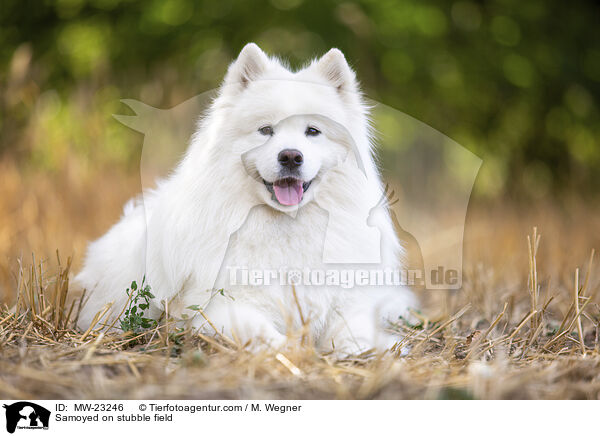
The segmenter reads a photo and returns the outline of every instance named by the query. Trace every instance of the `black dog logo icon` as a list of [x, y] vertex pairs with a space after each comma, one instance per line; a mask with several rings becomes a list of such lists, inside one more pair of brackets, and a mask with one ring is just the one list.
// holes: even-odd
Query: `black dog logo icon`
[[2, 405], [6, 410], [6, 428], [9, 433], [14, 433], [17, 427], [28, 429], [48, 429], [50, 416], [51, 412], [43, 407], [31, 402], [20, 401], [9, 405]]

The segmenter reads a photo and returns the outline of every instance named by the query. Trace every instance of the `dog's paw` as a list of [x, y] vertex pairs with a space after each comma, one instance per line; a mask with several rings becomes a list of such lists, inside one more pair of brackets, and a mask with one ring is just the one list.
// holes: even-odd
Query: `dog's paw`
[[251, 338], [248, 338], [243, 345], [244, 349], [253, 353], [268, 352], [279, 351], [285, 349], [289, 344], [286, 336], [276, 331], [272, 331], [267, 334], [264, 333]]
[[372, 338], [360, 337], [348, 335], [340, 335], [332, 339], [330, 349], [325, 351], [331, 351], [337, 358], [346, 358], [364, 355], [381, 355], [385, 353], [396, 353], [399, 351], [402, 356], [404, 349], [398, 351], [398, 345], [402, 338], [398, 336], [392, 335], [385, 333], [380, 333]]

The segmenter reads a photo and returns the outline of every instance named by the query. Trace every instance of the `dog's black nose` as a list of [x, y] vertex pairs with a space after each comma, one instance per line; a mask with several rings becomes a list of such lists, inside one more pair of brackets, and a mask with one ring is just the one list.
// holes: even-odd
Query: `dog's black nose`
[[302, 165], [303, 161], [303, 154], [299, 150], [293, 149], [283, 149], [278, 155], [278, 160], [281, 166], [286, 167], [290, 169], [293, 169]]

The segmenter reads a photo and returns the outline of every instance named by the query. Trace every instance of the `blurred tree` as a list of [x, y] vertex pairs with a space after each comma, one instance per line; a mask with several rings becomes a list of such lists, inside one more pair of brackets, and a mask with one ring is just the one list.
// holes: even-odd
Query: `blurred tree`
[[[481, 184], [491, 194], [504, 188], [537, 196], [573, 187], [592, 191], [599, 187], [600, 155], [600, 115], [598, 101], [600, 93], [600, 6], [597, 2], [523, 1], [362, 0], [358, 1], [260, 0], [256, 1], [212, 0], [137, 0], [3, 0], [0, 10], [0, 152], [22, 152], [36, 164], [52, 167], [71, 151], [90, 157], [96, 155], [94, 149], [105, 143], [111, 159], [131, 159], [127, 145], [131, 137], [109, 117], [119, 111], [118, 98], [136, 98], [157, 106], [171, 106], [218, 85], [228, 64], [247, 41], [255, 41], [266, 50], [289, 59], [292, 66], [298, 66], [334, 45], [342, 49], [362, 80], [368, 96], [403, 111], [431, 125], [484, 158], [485, 179]], [[36, 142], [52, 143], [52, 157]]]

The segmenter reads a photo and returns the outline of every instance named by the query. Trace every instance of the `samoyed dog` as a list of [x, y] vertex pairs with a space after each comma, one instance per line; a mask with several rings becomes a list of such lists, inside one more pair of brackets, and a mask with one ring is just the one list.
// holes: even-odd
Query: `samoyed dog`
[[[257, 45], [249, 43], [230, 66], [217, 96], [199, 122], [186, 154], [168, 178], [157, 183], [156, 188], [127, 203], [120, 221], [98, 240], [90, 244], [81, 272], [74, 279], [75, 289], [86, 290], [86, 298], [77, 323], [85, 330], [103, 313], [101, 324], [112, 325], [127, 303], [126, 287], [145, 276], [155, 297], [147, 314], [157, 319], [165, 312], [207, 335], [223, 335], [248, 346], [281, 348], [300, 330], [320, 350], [351, 354], [370, 350], [385, 351], [401, 339], [390, 331], [388, 325], [416, 305], [412, 292], [404, 287], [365, 280], [371, 270], [400, 269], [403, 255], [386, 203], [381, 201], [384, 190], [374, 160], [368, 108], [363, 101], [355, 75], [341, 52], [335, 48], [297, 72], [290, 71], [280, 60], [267, 56]], [[342, 286], [335, 279], [337, 273], [356, 273], [356, 278]], [[365, 260], [363, 254], [377, 247], [376, 261]], [[324, 259], [324, 251], [339, 260]]]

